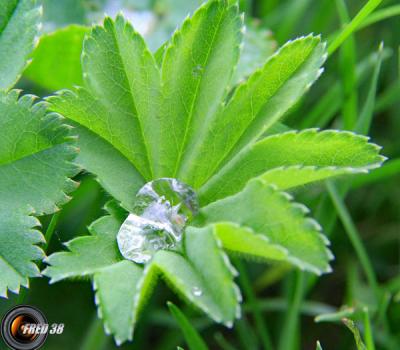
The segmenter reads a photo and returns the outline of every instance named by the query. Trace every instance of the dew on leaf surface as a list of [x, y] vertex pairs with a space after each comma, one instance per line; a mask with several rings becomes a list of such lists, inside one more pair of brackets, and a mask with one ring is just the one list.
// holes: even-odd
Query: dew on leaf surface
[[186, 224], [198, 213], [198, 202], [196, 194], [192, 188], [185, 184], [175, 179], [169, 178], [162, 178], [150, 182], [145, 185], [137, 192], [134, 213], [130, 213], [124, 222], [121, 226], [117, 235], [117, 241], [120, 252], [126, 259], [131, 260], [137, 263], [145, 263], [150, 260], [156, 251], [163, 249], [172, 249], [181, 241]]
[[198, 297], [202, 295], [203, 293], [201, 289], [198, 287], [196, 286], [192, 288], [192, 291], [193, 295]]
[[197, 65], [192, 69], [192, 73], [195, 78], [200, 78], [201, 75], [203, 71], [203, 66], [201, 65]]

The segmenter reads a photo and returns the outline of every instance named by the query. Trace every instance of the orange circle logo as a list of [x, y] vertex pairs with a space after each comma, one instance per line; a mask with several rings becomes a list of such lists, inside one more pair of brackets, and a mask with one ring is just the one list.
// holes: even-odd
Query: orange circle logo
[[1, 334], [5, 343], [13, 350], [33, 350], [38, 349], [45, 343], [48, 333], [48, 324], [45, 317], [41, 311], [31, 306], [25, 305], [19, 305], [8, 312], [4, 317], [1, 324]]

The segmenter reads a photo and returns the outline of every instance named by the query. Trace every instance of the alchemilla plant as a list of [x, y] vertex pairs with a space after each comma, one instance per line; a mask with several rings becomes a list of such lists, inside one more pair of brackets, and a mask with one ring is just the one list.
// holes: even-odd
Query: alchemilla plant
[[[305, 206], [295, 202], [289, 192], [297, 187], [339, 175], [362, 173], [380, 166], [384, 159], [378, 146], [369, 142], [368, 138], [348, 131], [308, 129], [299, 131], [290, 130], [278, 121], [294, 106], [320, 75], [327, 56], [325, 44], [319, 36], [310, 35], [287, 42], [257, 69], [236, 83], [244, 29], [243, 20], [236, 5], [224, 0], [212, 0], [203, 5], [177, 29], [170, 39], [155, 52], [149, 50], [144, 40], [124, 17], [106, 18], [102, 26], [94, 26], [85, 38], [81, 57], [83, 86], [61, 91], [36, 105], [28, 95], [20, 98], [10, 82], [0, 96], [0, 130], [4, 136], [0, 141], [0, 264], [1, 268], [0, 291], [3, 297], [8, 289], [17, 293], [20, 285], [27, 285], [28, 278], [38, 276], [38, 267], [32, 262], [43, 257], [43, 251], [35, 245], [44, 239], [36, 229], [35, 215], [53, 212], [68, 199], [66, 194], [76, 186], [68, 177], [74, 176], [79, 168], [94, 174], [102, 186], [114, 198], [106, 206], [107, 214], [90, 224], [90, 236], [81, 236], [66, 243], [66, 251], [54, 253], [45, 259], [47, 266], [42, 273], [53, 283], [66, 279], [87, 278], [92, 281], [98, 313], [103, 320], [105, 331], [112, 334], [118, 344], [133, 339], [134, 327], [159, 277], [163, 277], [177, 294], [213, 319], [230, 327], [241, 314], [241, 293], [234, 280], [237, 273], [230, 262], [228, 255], [268, 262], [284, 262], [318, 275], [330, 272], [333, 254], [319, 224], [311, 218]], [[33, 2], [25, 1], [32, 6], [32, 22], [37, 14]], [[1, 37], [3, 46], [8, 32], [4, 30]]]

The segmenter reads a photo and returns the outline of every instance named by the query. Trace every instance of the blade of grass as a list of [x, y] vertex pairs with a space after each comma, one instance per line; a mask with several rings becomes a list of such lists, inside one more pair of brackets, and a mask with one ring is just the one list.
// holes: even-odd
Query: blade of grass
[[182, 331], [187, 344], [191, 350], [207, 350], [208, 348], [206, 344], [197, 331], [191, 324], [184, 314], [183, 314], [181, 310], [171, 302], [167, 302], [168, 307], [172, 315], [175, 319], [179, 325]]
[[[342, 84], [343, 96], [344, 100], [342, 106], [343, 125], [345, 129], [349, 130], [353, 129], [357, 119], [358, 100], [356, 72], [356, 45], [354, 36], [352, 33], [345, 42], [341, 46], [339, 54], [339, 68]], [[350, 20], [346, 4], [344, 0], [336, 0], [336, 6], [342, 26], [346, 26]]]
[[[356, 253], [371, 289], [374, 293], [378, 305], [381, 304], [383, 295], [378, 284], [377, 279], [368, 255], [360, 238], [359, 234], [345, 205], [343, 199], [350, 188], [349, 184], [344, 184], [337, 189], [333, 182], [327, 180], [326, 184], [328, 191], [339, 218], [342, 223]], [[371, 80], [370, 86], [365, 105], [355, 128], [355, 131], [360, 133], [367, 134], [370, 128], [373, 117], [377, 85], [382, 59], [383, 44], [379, 46], [378, 57]], [[383, 320], [383, 331], [391, 338], [389, 330], [386, 320]]]
[[321, 346], [319, 341], [317, 341], [316, 348], [316, 350], [323, 350]]
[[256, 12], [260, 14], [262, 17], [267, 15], [271, 12], [276, 8], [280, 1], [278, 0], [270, 0], [268, 1], [257, 1], [253, 4], [256, 6], [257, 10]]
[[358, 350], [366, 350], [366, 348], [362, 340], [359, 330], [356, 325], [352, 320], [344, 318], [342, 321], [353, 334], [356, 345]]
[[296, 331], [299, 323], [300, 307], [302, 302], [304, 287], [303, 289], [304, 281], [304, 272], [300, 271], [295, 271], [295, 283], [294, 290], [292, 294], [291, 299], [288, 306], [288, 311], [286, 315], [280, 335], [278, 350], [287, 350], [296, 349], [294, 341], [296, 338]]
[[363, 311], [364, 334], [364, 341], [368, 350], [375, 350], [375, 348], [372, 330], [371, 325], [368, 308], [364, 308]]
[[315, 6], [315, 14], [313, 17], [312, 21], [306, 21], [310, 23], [308, 31], [313, 31], [316, 33], [321, 33], [325, 34], [328, 29], [330, 24], [334, 22], [335, 18], [334, 9], [335, 3], [331, 0], [322, 0], [318, 1], [314, 1], [312, 6]]
[[382, 9], [370, 14], [359, 26], [356, 30], [360, 30], [371, 25], [376, 23], [387, 19], [392, 17], [399, 16], [400, 14], [400, 5], [394, 5]]
[[257, 304], [257, 300], [250, 282], [246, 269], [244, 265], [241, 261], [237, 260], [236, 262], [236, 266], [239, 272], [239, 279], [242, 289], [247, 300], [251, 308], [255, 323], [257, 332], [260, 338], [262, 343], [263, 349], [267, 350], [269, 349], [273, 349], [267, 327], [262, 314]]
[[398, 292], [399, 290], [400, 292], [400, 273], [399, 275], [393, 278], [387, 282], [385, 288], [389, 293], [393, 294]]
[[104, 332], [102, 320], [98, 318], [96, 313], [94, 316], [89, 328], [84, 339], [81, 347], [79, 348], [82, 350], [100, 350], [105, 349], [109, 341], [109, 339]]
[[58, 220], [60, 216], [61, 211], [59, 211], [54, 214], [53, 215], [51, 219], [45, 234], [45, 238], [46, 242], [44, 245], [44, 251], [46, 252], [50, 243], [52, 237], [58, 222]]
[[371, 263], [369, 257], [361, 240], [357, 229], [354, 223], [342, 198], [335, 187], [330, 180], [326, 181], [326, 186], [339, 218], [341, 221], [357, 255], [358, 258], [366, 276], [369, 284], [371, 288], [374, 292], [378, 301], [380, 298], [380, 292], [376, 276]]
[[[358, 122], [355, 128], [356, 132], [367, 134], [370, 128], [372, 120], [377, 86], [377, 82], [383, 57], [383, 47], [380, 45], [376, 58], [368, 95], [364, 105], [365, 105], [359, 120], [363, 122]], [[333, 229], [336, 222], [337, 212], [332, 208], [332, 204], [327, 195], [326, 195], [321, 198], [320, 204], [317, 209], [316, 214], [317, 219], [323, 226], [326, 234], [329, 236]], [[334, 182], [328, 182], [338, 196], [342, 200], [346, 195], [350, 187], [350, 183], [343, 184], [336, 188]], [[316, 283], [316, 278], [310, 277], [306, 287], [308, 290]], [[372, 175], [375, 172], [371, 172]]]
[[216, 333], [214, 337], [217, 343], [222, 350], [236, 350], [236, 348], [229, 343], [219, 331], [218, 333]]
[[298, 1], [288, 2], [285, 11], [285, 21], [280, 22], [280, 26], [277, 29], [276, 33], [276, 37], [278, 40], [280, 42], [288, 40], [289, 37], [291, 37], [298, 22], [302, 19], [309, 6], [311, 2], [310, 0], [296, 0]]
[[378, 308], [377, 322], [378, 324], [383, 323], [385, 329], [390, 329], [389, 322], [388, 324], [388, 320], [386, 317], [387, 311], [390, 304], [391, 298], [391, 294], [385, 291], [384, 292], [383, 296], [381, 300], [382, 301]]
[[388, 88], [378, 96], [375, 107], [375, 112], [378, 113], [384, 111], [396, 103], [399, 102], [400, 90], [400, 82], [398, 79], [392, 83]]
[[[343, 97], [341, 87], [339, 82], [335, 82], [315, 104], [311, 110], [303, 113], [306, 116], [301, 120], [300, 129], [318, 126], [319, 127], [323, 127], [327, 125], [340, 108], [343, 101]], [[378, 57], [378, 53], [372, 53], [358, 64], [356, 68], [356, 81], [358, 86], [364, 82], [368, 75], [370, 68], [376, 64]], [[388, 58], [391, 54], [390, 49], [385, 49], [382, 55], [382, 59]]]
[[[304, 300], [300, 306], [300, 310], [301, 314], [308, 316], [316, 316], [322, 314], [334, 313], [338, 310], [336, 308], [326, 304], [314, 301]], [[264, 312], [286, 312], [289, 308], [288, 300], [283, 298], [269, 298], [267, 299], [258, 299], [258, 308]], [[242, 309], [246, 312], [251, 312], [250, 306], [248, 304], [244, 304]]]
[[369, 0], [356, 15], [341, 31], [330, 43], [327, 50], [330, 57], [343, 43], [359, 26], [365, 19], [368, 16], [379, 6], [382, 0]]
[[343, 305], [353, 305], [355, 300], [357, 299], [357, 285], [359, 285], [359, 270], [356, 259], [350, 259], [346, 264], [345, 270], [346, 278], [346, 283], [344, 301]]
[[382, 61], [383, 43], [381, 43], [378, 50], [378, 56], [376, 64], [373, 73], [368, 93], [367, 97], [366, 102], [358, 120], [355, 128], [356, 132], [363, 134], [367, 134], [371, 124], [373, 116], [377, 89], [379, 75]]
[[255, 331], [251, 325], [250, 325], [246, 315], [243, 314], [241, 318], [235, 322], [235, 332], [237, 333], [241, 346], [241, 348], [245, 350], [249, 350], [258, 349], [259, 347], [259, 340], [255, 333]]
[[276, 266], [272, 266], [266, 269], [266, 271], [257, 278], [254, 284], [254, 288], [256, 292], [259, 291], [263, 290], [279, 281], [280, 280], [289, 273], [292, 269], [292, 265], [284, 263], [280, 263], [282, 264], [277, 264]]
[[[373, 12], [368, 16], [355, 28], [354, 33], [359, 31], [372, 25], [390, 18], [395, 17], [400, 15], [400, 5], [393, 5], [374, 12]], [[328, 41], [332, 41], [335, 37], [339, 35], [340, 29], [335, 32], [330, 34], [329, 38], [328, 36]]]

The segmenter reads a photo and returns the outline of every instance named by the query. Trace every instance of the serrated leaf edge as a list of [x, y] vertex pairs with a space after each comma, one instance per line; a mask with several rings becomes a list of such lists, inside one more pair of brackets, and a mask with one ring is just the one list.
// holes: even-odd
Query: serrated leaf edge
[[[272, 246], [278, 250], [279, 250], [288, 257], [290, 252], [284, 247], [278, 244], [272, 243], [268, 236], [263, 235], [265, 234], [255, 232], [250, 226], [244, 226], [237, 223], [226, 221], [221, 221], [223, 222], [218, 222], [214, 224], [209, 224], [212, 226], [217, 226], [220, 224], [227, 224], [238, 229], [246, 231], [258, 238], [264, 241]], [[225, 251], [242, 256], [248, 259], [253, 257], [255, 261], [261, 261], [263, 262], [274, 261], [274, 259], [270, 259], [258, 255], [254, 255], [237, 251], [227, 249], [223, 247], [222, 240], [218, 238], [216, 233], [216, 236], [221, 247]], [[237, 273], [233, 276], [236, 276], [238, 272], [234, 269]]]
[[[164, 64], [167, 58], [172, 55], [178, 48], [178, 43], [195, 21], [199, 21], [206, 12], [213, 6], [218, 6], [222, 4], [226, 13], [234, 9], [238, 14], [239, 8], [237, 4], [229, 4], [225, 1], [212, 0], [203, 3], [192, 15], [188, 14], [184, 20], [181, 26], [176, 29], [167, 43], [165, 47], [161, 64], [161, 84], [163, 81], [163, 76]], [[187, 122], [185, 136], [178, 152], [178, 156], [173, 171], [176, 176], [181, 170], [184, 160], [188, 157], [186, 153], [188, 141], [186, 137], [187, 130], [191, 124], [193, 115], [192, 111]], [[239, 30], [235, 33], [238, 37], [238, 42], [241, 44], [234, 46], [234, 55], [236, 55], [236, 63], [231, 70], [231, 76], [233, 75], [238, 63], [240, 55], [240, 48], [243, 42], [243, 24], [244, 17], [240, 15], [239, 20], [240, 21]], [[229, 85], [225, 89], [225, 96], [229, 93]], [[193, 101], [194, 104], [196, 102], [196, 98]], [[220, 104], [224, 104], [222, 100]], [[202, 83], [198, 82], [199, 86]], [[217, 114], [217, 111], [213, 112]]]
[[[161, 75], [160, 69], [152, 53], [147, 46], [146, 42], [140, 34], [135, 29], [130, 22], [123, 17], [122, 13], [118, 13], [114, 21], [111, 17], [106, 16], [103, 21], [103, 25], [96, 25], [91, 28], [90, 32], [85, 35], [83, 45], [81, 57], [82, 67], [82, 74], [85, 81], [88, 77], [87, 73], [84, 69], [85, 62], [88, 58], [88, 54], [87, 54], [89, 43], [93, 42], [97, 44], [93, 34], [97, 31], [101, 31], [105, 33], [112, 31], [114, 35], [114, 39], [117, 43], [117, 47], [119, 43], [116, 36], [116, 25], [122, 24], [123, 28], [123, 34], [129, 35], [131, 40], [134, 38], [138, 39], [144, 47], [143, 52], [143, 56], [147, 55], [152, 59], [155, 67], [159, 75]], [[152, 160], [151, 148], [148, 143], [145, 136], [141, 118], [139, 115], [136, 116], [144, 149], [146, 153], [146, 157], [148, 169], [147, 169], [150, 173], [150, 178], [152, 178], [154, 172]], [[132, 83], [126, 75], [126, 70], [124, 66], [123, 73], [129, 86], [129, 98], [133, 101], [133, 105], [136, 105], [136, 101], [134, 100], [131, 85]], [[144, 179], [147, 178], [143, 172], [144, 171], [134, 164], [134, 166]], [[124, 61], [122, 58], [120, 51], [117, 52], [121, 59], [122, 64], [124, 65]], [[124, 33], [129, 29], [130, 33]], [[99, 100], [92, 95], [98, 102]], [[102, 136], [95, 133], [100, 137]], [[86, 91], [91, 92], [85, 89]]]
[[[14, 270], [26, 281], [20, 284], [16, 289], [10, 289], [8, 285], [0, 296], [7, 297], [7, 289], [18, 295], [21, 286], [29, 288], [29, 278], [37, 277], [41, 276], [40, 270], [34, 261], [39, 261], [46, 257], [44, 250], [36, 244], [47, 242], [46, 241], [43, 234], [35, 228], [42, 227], [37, 217], [47, 214], [51, 214], [60, 210], [59, 205], [63, 205], [72, 198], [68, 194], [77, 188], [79, 184], [70, 178], [76, 175], [80, 170], [73, 161], [79, 149], [74, 146], [75, 136], [69, 134], [70, 126], [62, 122], [66, 119], [58, 114], [47, 110], [44, 101], [34, 103], [37, 98], [35, 95], [28, 94], [21, 96], [21, 90], [16, 89], [12, 89], [4, 92], [4, 96], [11, 99], [7, 103], [15, 103], [21, 107], [29, 109], [32, 114], [36, 115], [43, 108], [42, 120], [54, 120], [57, 124], [53, 130], [54, 134], [62, 132], [60, 142], [38, 152], [30, 154], [18, 159], [13, 159], [10, 163], [14, 162], [19, 160], [47, 150], [58, 145], [64, 144], [70, 155], [64, 159], [65, 164], [72, 168], [64, 177], [64, 184], [59, 190], [62, 196], [58, 201], [53, 203], [53, 208], [47, 211], [39, 211], [27, 203], [25, 209], [20, 214], [34, 220], [27, 234], [31, 234], [34, 232], [39, 235], [37, 242], [32, 244], [41, 255], [38, 259], [30, 260], [29, 265], [33, 265], [38, 274], [31, 276], [21, 276], [18, 270]], [[5, 162], [2, 165], [10, 164]]]
[[297, 130], [292, 130], [268, 136], [260, 140], [255, 144], [252, 147], [256, 146], [257, 143], [265, 141], [265, 140], [278, 139], [284, 136], [292, 135], [296, 138], [300, 138], [306, 135], [310, 135], [315, 136], [321, 138], [325, 137], [329, 137], [329, 135], [339, 135], [345, 137], [350, 137], [354, 140], [361, 142], [362, 141], [366, 147], [373, 149], [377, 154], [377, 161], [373, 164], [362, 167], [348, 167], [326, 166], [316, 168], [324, 168], [333, 169], [338, 168], [345, 169], [349, 168], [350, 169], [355, 168], [370, 170], [378, 167], [388, 158], [378, 153], [382, 150], [382, 147], [372, 142], [369, 142], [371, 138], [369, 136], [358, 134], [352, 131], [345, 130], [329, 129], [322, 130], [319, 128], [307, 128], [309, 129]]
[[41, 20], [43, 13], [43, 6], [41, 5], [38, 6], [36, 0], [31, 2], [33, 3], [33, 7], [28, 11], [24, 13], [25, 17], [31, 13], [35, 16], [36, 24], [34, 28], [36, 32], [34, 36], [33, 41], [31, 44], [31, 49], [29, 53], [25, 57], [25, 63], [18, 74], [16, 76], [13, 82], [12, 81], [9, 86], [3, 90], [5, 91], [11, 91], [16, 83], [18, 82], [22, 75], [25, 69], [28, 67], [32, 60], [30, 56], [35, 49], [38, 45], [40, 37], [40, 33], [42, 26]]
[[319, 238], [324, 248], [324, 251], [328, 261], [325, 269], [320, 269], [315, 266], [300, 259], [289, 255], [288, 260], [297, 266], [302, 270], [308, 270], [318, 275], [322, 275], [324, 273], [328, 273], [332, 272], [332, 268], [328, 262], [333, 260], [334, 256], [328, 247], [330, 246], [330, 242], [326, 236], [323, 233], [321, 225], [313, 218], [306, 216], [311, 212], [308, 207], [301, 203], [295, 202], [293, 196], [286, 192], [279, 190], [277, 186], [257, 178], [249, 181], [260, 181], [265, 186], [269, 187], [281, 198], [288, 203], [291, 210], [296, 209], [302, 214], [304, 221], [310, 225]]

